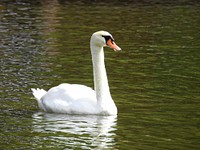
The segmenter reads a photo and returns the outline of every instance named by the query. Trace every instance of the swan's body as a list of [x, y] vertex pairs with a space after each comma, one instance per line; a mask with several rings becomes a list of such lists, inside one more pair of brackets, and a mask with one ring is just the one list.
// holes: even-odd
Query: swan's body
[[75, 84], [68, 84], [64, 83], [52, 88], [47, 92], [42, 89], [32, 89], [34, 97], [35, 97], [41, 110], [48, 112], [60, 113], [75, 114], [84, 114], [107, 115], [117, 115], [117, 108], [111, 96], [108, 83], [106, 71], [104, 61], [104, 54], [103, 47], [108, 45], [116, 51], [121, 50], [114, 42], [112, 35], [105, 31], [98, 31], [93, 34], [90, 41], [90, 45], [92, 57], [93, 67], [94, 81], [95, 91], [89, 87], [83, 85]]

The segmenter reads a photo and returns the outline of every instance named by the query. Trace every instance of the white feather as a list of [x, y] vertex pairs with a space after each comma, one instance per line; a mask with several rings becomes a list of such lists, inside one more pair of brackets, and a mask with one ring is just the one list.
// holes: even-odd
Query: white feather
[[[39, 107], [44, 111], [49, 112], [59, 113], [76, 114], [82, 114], [113, 115], [117, 115], [117, 108], [111, 96], [108, 83], [106, 71], [104, 61], [104, 54], [103, 47], [107, 45], [105, 37], [113, 37], [108, 32], [104, 31], [100, 31], [93, 34], [90, 41], [90, 45], [92, 57], [94, 77], [95, 91], [89, 87], [83, 85], [75, 84], [68, 84], [64, 83], [52, 88], [47, 92], [42, 89], [32, 89], [34, 96], [38, 102]], [[120, 49], [118, 46], [117, 48], [119, 51]]]

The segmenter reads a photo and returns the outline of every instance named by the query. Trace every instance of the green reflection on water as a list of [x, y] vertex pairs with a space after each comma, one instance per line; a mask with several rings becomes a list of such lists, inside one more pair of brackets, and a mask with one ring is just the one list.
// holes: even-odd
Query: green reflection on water
[[[33, 123], [36, 127], [47, 124], [51, 126], [63, 120], [53, 121], [39, 120], [42, 118], [35, 118], [34, 112], [38, 110], [36, 102], [31, 98], [30, 87], [38, 87], [46, 89], [63, 82], [78, 83], [93, 87], [91, 58], [89, 48], [89, 38], [94, 31], [101, 30], [107, 30], [112, 33], [118, 44], [123, 50], [121, 53], [115, 53], [106, 47], [105, 52], [105, 58], [109, 81], [112, 95], [119, 109], [119, 114], [117, 120], [117, 125], [113, 127], [111, 138], [113, 143], [109, 149], [155, 149], [197, 149], [200, 134], [199, 129], [199, 93], [200, 87], [199, 50], [200, 46], [199, 35], [199, 7], [195, 6], [165, 6], [161, 5], [153, 6], [105, 6], [60, 4], [54, 1], [48, 5], [38, 7], [21, 4], [11, 7], [0, 7], [0, 9], [4, 9], [1, 19], [2, 25], [1, 31], [3, 39], [1, 49], [1, 61], [2, 71], [1, 80], [2, 86], [1, 90], [2, 94], [1, 118], [2, 122], [1, 135], [3, 139], [0, 145], [5, 149], [23, 148], [28, 149], [40, 148], [44, 149], [53, 148], [61, 149], [68, 148], [79, 148], [92, 149], [97, 148], [86, 141], [91, 137], [87, 134], [79, 137], [75, 134], [66, 133], [62, 130], [53, 132], [49, 130], [42, 132], [33, 129]], [[59, 137], [71, 137], [81, 141], [83, 145], [78, 143], [66, 145], [66, 141]], [[23, 12], [26, 7], [30, 12]], [[13, 32], [5, 32], [5, 29]], [[56, 139], [48, 138], [50, 137], [56, 137]], [[90, 128], [95, 130], [95, 126]]]

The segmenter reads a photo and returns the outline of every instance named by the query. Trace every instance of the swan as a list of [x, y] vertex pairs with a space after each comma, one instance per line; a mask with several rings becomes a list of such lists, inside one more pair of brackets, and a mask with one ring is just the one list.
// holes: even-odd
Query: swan
[[94, 90], [91, 88], [84, 85], [63, 83], [46, 91], [43, 89], [36, 88], [32, 88], [32, 93], [38, 103], [39, 108], [45, 112], [56, 113], [76, 114], [95, 115], [117, 115], [117, 108], [111, 96], [107, 78], [106, 70], [104, 60], [104, 52], [103, 47], [108, 46], [115, 51], [119, 51], [122, 49], [118, 46], [117, 46], [112, 35], [106, 31], [98, 31], [93, 33], [90, 39], [90, 47], [91, 51], [93, 68], [94, 86]]

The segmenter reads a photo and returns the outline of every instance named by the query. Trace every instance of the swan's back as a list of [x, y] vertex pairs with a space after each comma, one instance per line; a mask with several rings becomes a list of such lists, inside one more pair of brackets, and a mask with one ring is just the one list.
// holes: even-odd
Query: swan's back
[[76, 114], [87, 114], [89, 111], [91, 115], [91, 112], [95, 114], [98, 110], [94, 108], [96, 108], [97, 103], [95, 91], [89, 87], [83, 85], [75, 84], [68, 84], [64, 83], [52, 88], [42, 97], [41, 97], [40, 101], [38, 101], [40, 108], [47, 112], [61, 113]]
[[95, 91], [91, 88], [84, 85], [76, 84], [72, 84], [64, 83], [50, 89], [49, 90], [44, 96], [43, 98], [59, 99], [63, 99], [68, 102], [75, 101], [85, 97], [90, 99], [95, 100]]

